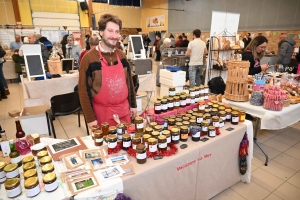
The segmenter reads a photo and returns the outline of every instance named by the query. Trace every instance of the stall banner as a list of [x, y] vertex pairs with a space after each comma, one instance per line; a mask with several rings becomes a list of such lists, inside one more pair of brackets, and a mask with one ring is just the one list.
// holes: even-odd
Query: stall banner
[[279, 33], [277, 31], [273, 31], [273, 36], [275, 36]]
[[77, 41], [79, 46], [80, 46], [81, 50], [82, 48], [82, 43], [81, 32], [72, 32], [73, 38], [74, 36], [74, 41]]
[[292, 39], [295, 35], [296, 34], [290, 34], [290, 39]]
[[146, 26], [149, 28], [164, 27], [165, 25], [165, 15], [159, 15], [161, 16], [157, 16], [147, 17], [146, 20]]

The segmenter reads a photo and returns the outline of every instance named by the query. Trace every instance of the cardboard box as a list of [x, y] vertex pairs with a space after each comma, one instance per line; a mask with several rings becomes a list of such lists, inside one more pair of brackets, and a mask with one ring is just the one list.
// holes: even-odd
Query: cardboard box
[[14, 111], [9, 111], [8, 113], [10, 117], [15, 117], [19, 116], [21, 111], [17, 110], [12, 110]]
[[22, 128], [26, 135], [34, 133], [43, 134], [50, 134], [48, 133], [48, 129], [47, 122], [45, 112], [50, 108], [49, 105], [40, 105], [42, 106], [25, 107], [20, 114], [20, 120], [22, 127]]

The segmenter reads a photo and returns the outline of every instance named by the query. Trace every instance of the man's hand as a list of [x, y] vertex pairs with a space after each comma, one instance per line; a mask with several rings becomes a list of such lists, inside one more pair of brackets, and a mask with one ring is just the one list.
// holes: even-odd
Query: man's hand
[[135, 108], [130, 108], [130, 113], [131, 119], [134, 119], [136, 117], [137, 109]]
[[88, 126], [91, 130], [93, 125], [97, 125], [98, 123], [96, 119], [95, 121], [88, 123]]

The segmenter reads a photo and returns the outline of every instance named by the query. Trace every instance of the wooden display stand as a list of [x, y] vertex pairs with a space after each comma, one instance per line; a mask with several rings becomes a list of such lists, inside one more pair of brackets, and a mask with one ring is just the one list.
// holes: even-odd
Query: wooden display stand
[[226, 83], [225, 98], [229, 100], [242, 102], [247, 101], [249, 100], [248, 85], [248, 75], [250, 64], [250, 62], [246, 61], [229, 61], [227, 66], [228, 68], [228, 74]]

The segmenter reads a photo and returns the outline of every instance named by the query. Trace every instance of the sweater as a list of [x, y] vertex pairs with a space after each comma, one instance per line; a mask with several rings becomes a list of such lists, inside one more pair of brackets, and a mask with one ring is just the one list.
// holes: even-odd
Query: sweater
[[[87, 123], [95, 121], [96, 117], [93, 110], [93, 105], [92, 101], [94, 97], [98, 94], [101, 88], [102, 82], [102, 75], [101, 62], [99, 62], [100, 57], [99, 56], [99, 52], [94, 47], [84, 55], [82, 59], [80, 64], [79, 75], [78, 89], [80, 101], [82, 108], [86, 118]], [[116, 53], [118, 53], [121, 62], [123, 66], [127, 85], [128, 89], [128, 101], [131, 108], [137, 108], [136, 101], [136, 96], [132, 78], [131, 69], [129, 64], [124, 54], [121, 50], [116, 50], [113, 52], [102, 52], [102, 55], [107, 62], [111, 65], [116, 65], [118, 62], [116, 57]]]
[[[248, 60], [250, 62], [250, 66], [248, 74], [251, 75], [257, 74], [261, 72], [262, 70], [260, 65], [260, 61], [258, 59], [256, 63], [255, 61], [254, 56], [253, 56], [251, 51], [249, 50], [247, 50], [242, 53], [242, 60]], [[255, 65], [256, 64], [256, 67]]]

